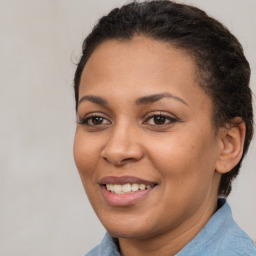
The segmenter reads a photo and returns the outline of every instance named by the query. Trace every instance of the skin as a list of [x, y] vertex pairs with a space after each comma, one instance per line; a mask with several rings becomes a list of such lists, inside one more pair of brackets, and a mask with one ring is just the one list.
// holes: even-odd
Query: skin
[[[126, 41], [109, 40], [98, 46], [89, 59], [82, 74], [79, 92], [78, 121], [74, 144], [74, 158], [87, 195], [97, 215], [110, 234], [118, 238], [122, 255], [173, 255], [180, 251], [203, 227], [217, 209], [217, 192], [221, 174], [232, 168], [242, 151], [244, 128], [216, 129], [212, 121], [212, 101], [199, 86], [196, 77], [196, 67], [192, 58], [184, 51], [175, 49], [172, 45], [137, 35], [132, 40]], [[137, 203], [127, 206], [114, 206], [109, 204], [103, 196], [99, 182], [104, 176], [114, 176], [119, 177], [124, 175], [137, 177], [157, 184], [151, 192]], [[138, 98], [162, 93], [166, 96], [153, 102], [149, 101], [138, 104]], [[165, 115], [163, 124], [158, 125], [152, 115]], [[91, 118], [91, 114], [102, 117], [97, 124], [95, 117]], [[91, 96], [101, 97], [101, 101], [93, 100]]]

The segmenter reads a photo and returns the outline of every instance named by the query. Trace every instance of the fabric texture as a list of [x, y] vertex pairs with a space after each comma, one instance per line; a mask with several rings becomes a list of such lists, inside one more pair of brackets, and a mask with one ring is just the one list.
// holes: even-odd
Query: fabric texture
[[[256, 256], [256, 248], [253, 243], [253, 242], [243, 230], [237, 225], [232, 216], [232, 213], [229, 204], [223, 199], [219, 199], [218, 204], [218, 209], [216, 212], [207, 223], [202, 230], [198, 233], [196, 237], [189, 242], [176, 256]], [[101, 243], [92, 250], [84, 256], [121, 256], [119, 252], [118, 239], [111, 237], [107, 232]]]

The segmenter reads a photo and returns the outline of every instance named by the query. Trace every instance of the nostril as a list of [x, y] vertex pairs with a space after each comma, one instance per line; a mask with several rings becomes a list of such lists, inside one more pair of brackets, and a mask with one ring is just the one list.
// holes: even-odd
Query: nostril
[[135, 143], [129, 143], [131, 144], [125, 146], [122, 144], [124, 146], [109, 143], [102, 149], [101, 156], [103, 160], [116, 166], [125, 164], [129, 162], [134, 162], [140, 160], [144, 155], [143, 151], [141, 146]]
[[118, 165], [123, 165], [130, 162], [136, 161], [136, 159], [134, 158], [126, 158], [119, 160], [115, 159], [117, 160], [111, 159], [106, 158], [108, 157], [103, 157], [103, 159], [107, 162], [112, 164], [115, 165], [120, 166]]
[[122, 160], [121, 159], [120, 164], [128, 162], [136, 161], [136, 159], [134, 158], [126, 158]]

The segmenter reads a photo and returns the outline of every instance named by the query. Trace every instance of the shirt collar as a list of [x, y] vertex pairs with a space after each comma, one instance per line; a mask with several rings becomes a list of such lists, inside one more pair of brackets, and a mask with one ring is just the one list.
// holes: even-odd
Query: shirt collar
[[99, 252], [98, 256], [104, 256], [108, 255], [115, 256], [120, 256], [119, 249], [119, 244], [118, 239], [111, 236], [110, 235], [109, 233], [106, 233], [100, 245]]

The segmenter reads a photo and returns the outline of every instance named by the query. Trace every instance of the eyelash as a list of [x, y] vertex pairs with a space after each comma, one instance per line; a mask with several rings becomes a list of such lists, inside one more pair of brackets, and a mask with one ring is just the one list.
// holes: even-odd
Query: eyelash
[[80, 119], [78, 122], [78, 124], [80, 124], [93, 127], [93, 126], [97, 126], [102, 125], [102, 123], [97, 125], [98, 124], [90, 124], [88, 123], [94, 119], [92, 118], [99, 118], [105, 121], [109, 121], [107, 122], [111, 123], [110, 121], [100, 114], [96, 113], [92, 113], [94, 114], [90, 114], [85, 117]]
[[[144, 125], [148, 124], [148, 125], [156, 127], [161, 127], [170, 125], [175, 123], [178, 122], [178, 119], [166, 114], [160, 113], [150, 113], [145, 116], [145, 120], [143, 123]], [[81, 118], [78, 122], [78, 124], [87, 125], [85, 126], [92, 127], [100, 127], [106, 125], [111, 124], [111, 121], [110, 121], [101, 114], [97, 113], [92, 113], [94, 114], [90, 114], [83, 118]], [[93, 123], [92, 124], [94, 117], [96, 120], [95, 119], [96, 123], [98, 118], [99, 120], [100, 119], [98, 124]], [[150, 123], [150, 120], [154, 120], [154, 124]], [[160, 123], [161, 124], [156, 124], [156, 121], [159, 121]], [[158, 120], [156, 120], [156, 118], [160, 119]], [[167, 124], [166, 122], [167, 120]]]
[[[149, 114], [146, 116], [146, 120], [142, 123], [147, 123], [152, 126], [155, 126], [160, 127], [176, 123], [177, 122], [178, 122], [177, 118], [171, 117], [170, 115], [164, 114], [160, 112], [160, 113]], [[160, 124], [156, 124], [156, 118], [159, 118], [164, 119], [164, 123]], [[154, 120], [154, 124], [150, 124], [149, 122], [150, 120]], [[157, 120], [160, 121], [162, 120]], [[168, 121], [167, 123], [165, 122]]]

